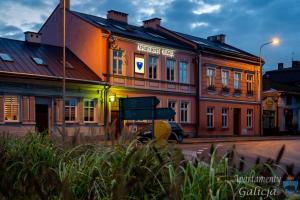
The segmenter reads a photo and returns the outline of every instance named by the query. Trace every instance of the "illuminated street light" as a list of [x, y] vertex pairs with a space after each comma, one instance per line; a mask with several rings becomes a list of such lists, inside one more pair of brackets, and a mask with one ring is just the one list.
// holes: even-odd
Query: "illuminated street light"
[[114, 103], [116, 99], [116, 95], [111, 95], [113, 96], [109, 96], [109, 102], [113, 103], [113, 101]]
[[261, 128], [260, 133], [261, 137], [263, 134], [263, 80], [262, 75], [263, 77], [262, 62], [262, 57], [261, 59], [262, 51], [263, 47], [267, 45], [271, 44], [275, 46], [276, 46], [280, 43], [280, 39], [276, 37], [275, 37], [269, 42], [267, 42], [263, 44], [260, 46], [259, 57], [260, 61], [259, 64], [261, 72], [260, 77], [260, 97], [261, 111], [260, 116], [261, 118], [260, 121], [261, 119], [260, 130]]

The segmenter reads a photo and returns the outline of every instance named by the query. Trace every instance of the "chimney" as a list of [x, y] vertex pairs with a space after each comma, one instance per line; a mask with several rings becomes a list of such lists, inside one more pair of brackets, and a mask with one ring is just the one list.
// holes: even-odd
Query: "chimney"
[[[65, 0], [66, 2], [66, 10], [69, 10], [70, 8], [70, 0]], [[62, 10], [64, 6], [64, 0], [60, 0], [60, 4], [59, 5]]]
[[292, 61], [292, 68], [295, 69], [300, 69], [300, 61]]
[[148, 28], [157, 29], [158, 26], [160, 26], [160, 23], [161, 19], [159, 18], [154, 18], [147, 20], [143, 21], [143, 24], [144, 28]]
[[26, 42], [40, 44], [41, 42], [41, 33], [37, 33], [28, 31], [24, 33], [25, 35], [25, 40]]
[[207, 40], [215, 42], [225, 43], [225, 34], [218, 34], [220, 35], [209, 36], [208, 35]]
[[128, 23], [128, 14], [126, 13], [121, 12], [113, 10], [109, 10], [107, 13], [107, 19], [111, 20], [120, 21], [118, 22]]
[[278, 70], [283, 70], [284, 68], [284, 63], [278, 63]]

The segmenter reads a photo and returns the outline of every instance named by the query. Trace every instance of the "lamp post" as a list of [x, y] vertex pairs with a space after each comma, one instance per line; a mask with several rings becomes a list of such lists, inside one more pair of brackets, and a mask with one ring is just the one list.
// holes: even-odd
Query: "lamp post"
[[260, 126], [260, 136], [264, 135], [263, 134], [263, 79], [262, 60], [262, 50], [266, 45], [273, 44], [274, 46], [279, 44], [280, 41], [279, 38], [274, 38], [270, 41], [265, 43], [260, 46], [259, 57], [260, 74], [260, 106], [260, 121], [261, 119]]

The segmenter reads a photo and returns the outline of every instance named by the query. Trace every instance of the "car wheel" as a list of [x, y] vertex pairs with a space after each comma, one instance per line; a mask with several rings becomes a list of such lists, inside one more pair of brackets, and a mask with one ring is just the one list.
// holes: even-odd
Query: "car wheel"
[[178, 143], [182, 143], [183, 139], [183, 136], [181, 135], [177, 135], [177, 141]]

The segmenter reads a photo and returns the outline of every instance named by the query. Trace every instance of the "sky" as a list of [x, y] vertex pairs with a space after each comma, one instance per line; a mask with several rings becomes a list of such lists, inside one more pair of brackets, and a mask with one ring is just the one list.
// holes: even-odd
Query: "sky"
[[[211, 35], [222, 34], [226, 35], [226, 43], [242, 49], [253, 54], [258, 55], [261, 44], [268, 42], [274, 37], [279, 37], [281, 41], [280, 45], [276, 46], [269, 45], [264, 47], [262, 55], [266, 62], [264, 66], [264, 71], [266, 71], [277, 68], [277, 63], [283, 62], [285, 67], [290, 67], [292, 59], [296, 60], [300, 60], [300, 0], [70, 0], [72, 10], [94, 15], [105, 17], [107, 10], [117, 10], [129, 14], [129, 23], [136, 25], [142, 25], [142, 21], [150, 18], [157, 17], [162, 18], [161, 25], [169, 29], [204, 38]], [[4, 37], [24, 40], [24, 31], [38, 31], [41, 26], [46, 20], [59, 2], [59, 0], [0, 0], [0, 37]]]

